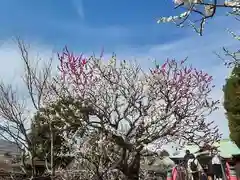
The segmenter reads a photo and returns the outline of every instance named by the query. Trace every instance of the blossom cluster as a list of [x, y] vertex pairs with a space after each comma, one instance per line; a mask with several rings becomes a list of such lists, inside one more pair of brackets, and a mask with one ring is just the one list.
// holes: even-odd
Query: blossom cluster
[[[207, 19], [212, 17], [215, 16], [216, 9], [219, 8], [227, 8], [232, 10], [227, 14], [235, 15], [239, 16], [240, 12], [240, 1], [238, 0], [226, 0], [222, 2], [219, 4], [211, 0], [173, 0], [173, 1], [176, 6], [175, 8], [179, 7], [180, 6], [184, 7], [186, 10], [178, 15], [166, 17], [162, 17], [156, 22], [159, 23], [165, 23], [170, 22], [175, 24], [179, 27], [183, 27], [183, 26], [187, 25], [193, 28], [198, 34], [202, 35], [203, 30]], [[192, 14], [197, 14], [192, 16], [191, 17]]]
[[173, 141], [177, 142], [180, 140], [187, 142], [194, 142], [199, 144], [203, 141], [207, 143], [213, 142], [219, 138], [218, 130], [212, 126], [212, 122], [206, 121], [206, 117], [217, 108], [218, 101], [213, 100], [209, 95], [213, 87], [212, 82], [212, 77], [206, 73], [187, 64], [185, 60], [180, 61], [172, 60], [168, 60], [161, 65], [156, 65], [148, 71], [143, 70], [139, 64], [125, 61], [118, 61], [115, 55], [108, 62], [104, 61], [100, 58], [92, 57], [83, 59], [82, 56], [77, 56], [65, 49], [60, 57], [60, 63], [59, 70], [61, 73], [61, 83], [64, 89], [62, 97], [70, 97], [81, 102], [84, 106], [80, 105], [70, 108], [77, 112], [77, 107], [81, 110], [87, 107], [92, 110], [88, 118], [79, 119], [86, 130], [88, 135], [75, 147], [75, 153], [84, 159], [83, 163], [90, 163], [93, 167], [98, 164], [97, 170], [103, 174], [107, 173], [110, 168], [112, 170], [117, 168], [127, 175], [126, 167], [130, 168], [135, 167], [130, 164], [136, 161], [137, 155], [149, 144], [158, 142], [160, 145]]

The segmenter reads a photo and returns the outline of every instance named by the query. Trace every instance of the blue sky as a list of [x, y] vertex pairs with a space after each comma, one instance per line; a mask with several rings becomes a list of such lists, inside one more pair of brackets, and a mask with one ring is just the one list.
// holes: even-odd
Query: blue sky
[[[115, 1], [107, 0], [95, 1], [97, 0], [44, 0], [40, 1], [22, 0], [2, 0], [0, 10], [1, 14], [0, 19], [0, 23], [3, 25], [0, 31], [0, 37], [5, 38], [11, 36], [19, 35], [30, 40], [37, 39], [44, 43], [60, 47], [66, 44], [74, 48], [82, 50], [98, 50], [103, 46], [110, 51], [114, 51], [123, 46], [139, 47], [146, 44], [151, 45], [170, 42], [180, 38], [180, 35], [186, 34], [184, 30], [174, 30], [174, 28], [169, 32], [169, 26], [161, 26], [156, 23], [156, 19], [161, 15], [169, 15], [174, 12], [172, 8], [172, 2], [167, 0], [158, 1], [158, 0], [148, 2], [144, 0], [135, 1], [119, 0]], [[169, 33], [168, 37], [165, 33]]]
[[[226, 28], [230, 28], [238, 33], [240, 26], [233, 18], [225, 17], [224, 12], [219, 12], [217, 17], [213, 19], [207, 25], [204, 36], [200, 37], [189, 28], [184, 28], [180, 29], [171, 24], [156, 24], [157, 18], [161, 16], [176, 15], [180, 10], [177, 11], [173, 9], [173, 4], [171, 0], [154, 0], [150, 1], [142, 0], [135, 1], [123, 0], [45, 0], [38, 1], [28, 0], [1, 0], [0, 13], [0, 39], [2, 43], [0, 49], [0, 58], [4, 59], [3, 65], [0, 69], [0, 74], [5, 79], [10, 81], [15, 76], [20, 68], [20, 60], [15, 44], [11, 41], [14, 36], [19, 36], [33, 46], [33, 51], [47, 59], [51, 55], [51, 51], [57, 51], [67, 44], [73, 51], [86, 53], [99, 52], [103, 47], [107, 54], [114, 51], [122, 58], [137, 58], [139, 62], [144, 66], [149, 66], [149, 59], [155, 58], [161, 62], [167, 58], [171, 58], [182, 59], [188, 56], [190, 63], [209, 72], [213, 75], [216, 88], [213, 92], [213, 96], [218, 99], [222, 99], [222, 86], [229, 72], [223, 64], [213, 53], [213, 51], [221, 52], [221, 48], [225, 46], [235, 50], [240, 43], [231, 38], [226, 32]], [[224, 115], [224, 111], [221, 107], [220, 110], [209, 117], [216, 121], [226, 138], [228, 135], [227, 122]], [[9, 66], [12, 68], [3, 68]]]

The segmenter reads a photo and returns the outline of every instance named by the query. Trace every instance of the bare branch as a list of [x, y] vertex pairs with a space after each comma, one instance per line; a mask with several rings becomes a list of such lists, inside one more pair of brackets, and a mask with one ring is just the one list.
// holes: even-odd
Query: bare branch
[[[17, 39], [18, 46], [20, 50], [21, 55], [24, 65], [24, 80], [26, 87], [28, 91], [28, 97], [22, 95], [12, 84], [8, 84], [2, 81], [0, 84], [0, 116], [1, 120], [0, 127], [1, 137], [17, 145], [20, 150], [22, 151], [23, 155], [22, 159], [25, 160], [25, 156], [29, 156], [28, 157], [32, 163], [32, 175], [36, 174], [35, 173], [34, 161], [33, 160], [35, 157], [35, 148], [33, 143], [33, 139], [29, 136], [30, 128], [32, 122], [33, 112], [29, 111], [32, 106], [37, 110], [42, 107], [42, 102], [44, 102], [44, 99], [47, 98], [48, 85], [51, 75], [51, 64], [52, 60], [43, 67], [39, 67], [38, 63], [34, 64], [30, 59], [28, 50], [23, 42], [19, 39]], [[29, 104], [29, 98], [32, 101]]]
[[28, 93], [34, 106], [37, 111], [41, 106], [41, 104], [46, 95], [48, 86], [48, 81], [50, 80], [52, 67], [52, 58], [49, 59], [49, 61], [39, 68], [40, 64], [39, 65], [41, 59], [35, 62], [32, 58], [31, 60], [29, 56], [28, 50], [24, 42], [19, 39], [17, 39], [18, 46], [20, 50], [22, 59], [24, 63], [25, 72], [24, 75], [24, 79], [23, 79], [28, 90]]

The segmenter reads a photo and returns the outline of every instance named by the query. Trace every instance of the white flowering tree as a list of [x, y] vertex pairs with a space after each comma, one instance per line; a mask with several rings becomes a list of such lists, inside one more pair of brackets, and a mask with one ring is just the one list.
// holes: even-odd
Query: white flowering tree
[[[218, 101], [214, 101], [209, 95], [213, 86], [212, 83], [212, 77], [205, 73], [189, 66], [183, 61], [168, 60], [161, 66], [155, 66], [149, 71], [144, 71], [138, 64], [124, 61], [117, 61], [115, 56], [108, 62], [102, 60], [102, 58], [91, 57], [87, 59], [80, 56], [76, 56], [64, 48], [63, 54], [59, 55], [60, 63], [59, 69], [61, 76], [57, 79], [54, 87], [57, 98], [63, 98], [69, 96], [78, 101], [82, 102], [82, 107], [90, 109], [89, 118], [80, 120], [85, 122], [85, 128], [90, 132], [97, 132], [98, 149], [106, 162], [99, 164], [97, 168], [102, 170], [98, 173], [106, 173], [112, 170], [117, 170], [121, 172], [130, 180], [139, 179], [140, 169], [140, 160], [144, 149], [147, 145], [157, 143], [159, 147], [164, 144], [173, 141], [181, 143], [188, 142], [199, 144], [202, 142], [207, 143], [212, 143], [220, 138], [217, 128], [213, 126], [213, 122], [206, 121], [206, 117], [217, 108]], [[88, 149], [75, 148], [77, 152], [81, 149], [81, 153], [87, 152]]]
[[174, 0], [175, 8], [175, 9], [178, 8], [182, 7], [184, 10], [181, 14], [174, 16], [167, 17], [163, 17], [159, 18], [158, 23], [163, 23], [170, 22], [175, 23], [178, 27], [182, 27], [186, 25], [191, 27], [200, 35], [204, 34], [203, 33], [205, 23], [211, 18], [215, 16], [216, 12], [216, 10], [222, 8], [229, 9], [228, 14], [229, 15], [239, 16], [240, 12], [239, 10], [240, 6], [240, 1], [238, 0]]
[[[233, 16], [238, 24], [240, 13], [240, 0], [174, 0], [175, 8], [183, 7], [185, 10], [184, 12], [177, 16], [163, 17], [158, 20], [158, 23], [162, 23], [171, 22], [177, 24], [178, 27], [183, 27], [184, 25], [188, 25], [192, 27], [200, 35], [204, 34], [203, 33], [205, 23], [211, 18], [215, 16], [217, 10], [222, 8], [227, 10], [227, 16]], [[240, 50], [239, 48], [233, 52], [225, 47], [223, 47], [224, 56], [217, 54], [218, 57], [223, 60], [228, 68], [238, 69], [240, 61]], [[232, 123], [235, 122], [231, 117], [227, 117], [229, 122], [229, 129], [232, 135], [236, 133], [236, 127], [231, 126]], [[228, 32], [233, 38], [239, 41], [240, 40], [240, 36], [230, 30], [226, 28]], [[227, 104], [230, 106], [234, 103], [232, 101]], [[229, 111], [226, 105], [226, 112], [229, 113]], [[236, 141], [236, 138], [233, 137], [232, 141]], [[224, 92], [226, 96], [226, 88], [224, 88]], [[227, 95], [226, 98], [227, 101]]]
[[[80, 142], [73, 147], [71, 152], [75, 158], [73, 162], [65, 169], [60, 170], [62, 173], [62, 177], [64, 173], [65, 174], [70, 177], [75, 176], [80, 176], [80, 179], [86, 179], [107, 180], [112, 180], [116, 178], [122, 179], [124, 177], [122, 173], [118, 169], [114, 167], [115, 163], [114, 161], [119, 153], [116, 152], [116, 146], [113, 142], [105, 140], [102, 144], [101, 142], [102, 138], [99, 135], [99, 131], [93, 131], [84, 138], [82, 138]], [[66, 179], [70, 179], [69, 177], [65, 177]]]

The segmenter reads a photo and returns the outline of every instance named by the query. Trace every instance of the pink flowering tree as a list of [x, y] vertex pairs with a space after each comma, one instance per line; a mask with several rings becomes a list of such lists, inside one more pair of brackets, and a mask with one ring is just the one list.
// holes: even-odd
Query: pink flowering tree
[[239, 16], [240, 12], [239, 10], [240, 6], [240, 1], [238, 0], [173, 0], [173, 1], [175, 5], [175, 9], [182, 7], [185, 10], [180, 14], [175, 16], [163, 17], [159, 18], [158, 23], [163, 23], [170, 22], [175, 24], [179, 27], [188, 26], [192, 27], [199, 35], [203, 35], [204, 26], [207, 21], [208, 20], [215, 16], [217, 9], [224, 8], [231, 11], [228, 11], [227, 15], [232, 15], [236, 17]]
[[[122, 173], [130, 180], [139, 179], [140, 169], [140, 160], [145, 147], [154, 143], [159, 147], [173, 141], [182, 145], [189, 142], [199, 144], [206, 143], [210, 144], [219, 139], [220, 135], [217, 128], [209, 121], [205, 118], [216, 109], [219, 102], [212, 99], [210, 94], [213, 87], [212, 82], [212, 77], [204, 72], [187, 65], [185, 61], [168, 60], [161, 66], [156, 65], [149, 71], [145, 71], [136, 63], [122, 61], [118, 61], [114, 55], [109, 61], [104, 61], [102, 57], [98, 58], [94, 56], [87, 58], [81, 56], [77, 56], [65, 49], [59, 57], [60, 63], [59, 69], [60, 76], [57, 82], [59, 88], [56, 92], [59, 97], [71, 96], [77, 101], [82, 101], [82, 107], [90, 108], [89, 118], [84, 123], [89, 132], [96, 131], [98, 132], [97, 146], [99, 151], [103, 152], [105, 159], [108, 163], [108, 169], [117, 169]], [[105, 173], [103, 163], [101, 164], [102, 169], [100, 173]]]

